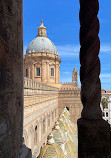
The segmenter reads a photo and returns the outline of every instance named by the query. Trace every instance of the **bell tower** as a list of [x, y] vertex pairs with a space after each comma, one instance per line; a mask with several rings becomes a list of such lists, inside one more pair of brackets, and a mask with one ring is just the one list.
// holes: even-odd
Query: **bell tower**
[[78, 72], [75, 67], [74, 65], [74, 70], [72, 72], [72, 84], [76, 87], [78, 87]]

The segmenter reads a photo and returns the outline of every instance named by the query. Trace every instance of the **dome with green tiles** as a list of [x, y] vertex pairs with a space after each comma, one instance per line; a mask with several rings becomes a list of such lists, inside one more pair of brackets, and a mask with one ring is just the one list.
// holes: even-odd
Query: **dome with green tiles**
[[66, 107], [65, 107], [63, 111], [64, 115], [69, 119], [70, 119], [70, 114]]
[[66, 117], [63, 112], [60, 118], [60, 120], [62, 120], [68, 127], [68, 128], [73, 134], [77, 134], [77, 125], [73, 123], [70, 119], [66, 118]]
[[69, 139], [66, 143], [65, 146], [67, 154], [68, 156], [69, 154], [69, 158], [75, 158], [74, 155], [74, 149], [75, 147], [73, 142]]
[[56, 144], [53, 138], [53, 134], [51, 133], [48, 138], [47, 146], [46, 144], [40, 153], [40, 154], [38, 158], [66, 158], [66, 157], [63, 152], [62, 150], [59, 146], [59, 145]]
[[71, 125], [70, 120], [66, 119], [64, 115], [65, 114], [62, 114], [59, 120], [60, 124], [60, 128], [64, 130], [68, 130], [67, 129], [73, 134], [76, 134], [78, 132], [76, 131], [75, 131], [73, 127]]
[[78, 155], [78, 145], [76, 145], [69, 139], [66, 143], [65, 147], [68, 155], [69, 155], [69, 158], [79, 158], [77, 157]]
[[64, 130], [68, 130], [68, 124], [63, 121], [62, 117], [60, 117], [59, 120], [58, 119], [60, 129]]
[[65, 131], [64, 131], [61, 129], [60, 129], [58, 120], [55, 124], [54, 128], [52, 132], [53, 133], [53, 137], [56, 143], [61, 143], [67, 141], [67, 137], [66, 136]]

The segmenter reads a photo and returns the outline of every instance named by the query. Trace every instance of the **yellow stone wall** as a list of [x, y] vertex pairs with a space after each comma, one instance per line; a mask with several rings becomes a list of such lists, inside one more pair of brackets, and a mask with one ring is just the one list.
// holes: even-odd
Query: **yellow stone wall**
[[61, 90], [60, 89], [58, 98], [59, 110], [59, 116], [63, 110], [65, 106], [69, 108], [71, 122], [72, 121], [75, 123], [77, 123], [77, 121], [81, 116], [81, 112], [83, 107], [81, 102], [80, 95], [80, 89], [72, 90], [74, 89], [70, 90], [70, 89], [68, 90], [64, 89], [66, 90]]
[[[30, 79], [26, 78], [24, 78], [24, 129], [23, 133], [24, 141], [25, 145], [32, 149], [32, 151], [33, 155], [38, 156], [39, 153], [41, 148], [45, 145], [47, 141], [47, 137], [50, 132], [51, 132], [53, 127], [55, 123], [58, 118], [58, 88], [53, 87], [48, 85], [42, 84], [44, 83], [39, 83]], [[37, 139], [36, 143], [35, 140], [35, 139]], [[37, 127], [37, 131], [36, 129]]]
[[[28, 78], [33, 79], [31, 80], [36, 80], [36, 81], [48, 84], [60, 84], [60, 64], [61, 60], [60, 60], [58, 55], [56, 54], [54, 54], [42, 52], [43, 53], [30, 53], [26, 55], [25, 54], [24, 63], [24, 75], [26, 78], [26, 69], [28, 69]], [[40, 68], [40, 76], [36, 76], [36, 68]], [[54, 68], [54, 76], [51, 76], [51, 68]]]

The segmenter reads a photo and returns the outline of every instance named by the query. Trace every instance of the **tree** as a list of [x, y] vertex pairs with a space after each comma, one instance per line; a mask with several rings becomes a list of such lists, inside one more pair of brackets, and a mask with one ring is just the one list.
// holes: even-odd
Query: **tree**
[[108, 102], [107, 98], [103, 98], [102, 101], [103, 109], [108, 108]]

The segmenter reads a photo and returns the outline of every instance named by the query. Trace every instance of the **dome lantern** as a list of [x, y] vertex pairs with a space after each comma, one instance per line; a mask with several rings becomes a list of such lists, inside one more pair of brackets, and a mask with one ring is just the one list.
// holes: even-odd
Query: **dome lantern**
[[48, 30], [46, 28], [43, 24], [43, 20], [41, 20], [41, 25], [36, 29], [38, 29], [38, 33], [37, 37], [47, 37], [46, 31]]

